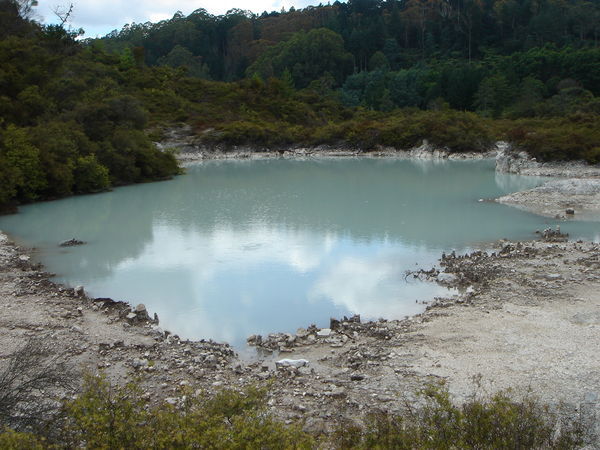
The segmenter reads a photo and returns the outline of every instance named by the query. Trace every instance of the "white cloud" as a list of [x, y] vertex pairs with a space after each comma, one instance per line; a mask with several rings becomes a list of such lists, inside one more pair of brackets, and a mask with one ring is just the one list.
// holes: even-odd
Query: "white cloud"
[[[221, 15], [234, 8], [252, 11], [259, 14], [264, 11], [279, 11], [283, 6], [287, 11], [291, 6], [302, 8], [314, 2], [303, 0], [294, 1], [290, 0], [222, 0], [218, 2], [210, 0], [197, 0], [192, 2], [179, 0], [157, 0], [150, 2], [138, 0], [75, 0], [71, 23], [72, 28], [84, 28], [87, 37], [93, 37], [97, 35], [103, 35], [128, 23], [144, 23], [148, 21], [154, 22], [170, 18], [179, 10], [186, 15], [197, 9], [204, 8], [210, 13], [216, 15]], [[38, 13], [43, 19], [45, 23], [55, 23], [57, 19], [53, 12], [57, 8], [64, 9], [70, 3], [59, 0], [39, 1]]]
[[[359, 258], [350, 256], [343, 258], [322, 275], [309, 294], [310, 301], [319, 301], [324, 298], [330, 299], [333, 303], [350, 311], [355, 312], [366, 318], [376, 319], [382, 317], [390, 319], [397, 319], [419, 313], [425, 308], [414, 300], [431, 300], [437, 296], [443, 296], [449, 294], [448, 290], [434, 283], [407, 281], [404, 272], [407, 266], [401, 262], [406, 256], [401, 253], [383, 253], [365, 258]], [[413, 252], [404, 252], [409, 254], [414, 257]]]

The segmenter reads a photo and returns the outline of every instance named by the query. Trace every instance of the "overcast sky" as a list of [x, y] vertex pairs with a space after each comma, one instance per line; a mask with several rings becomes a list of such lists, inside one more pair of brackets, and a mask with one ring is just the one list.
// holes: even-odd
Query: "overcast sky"
[[[120, 29], [125, 24], [135, 22], [135, 23], [154, 22], [170, 18], [179, 10], [186, 15], [199, 8], [205, 8], [210, 14], [221, 15], [234, 8], [249, 10], [255, 13], [278, 11], [284, 6], [286, 10], [293, 6], [297, 8], [302, 8], [311, 4], [318, 4], [320, 0], [236, 0], [144, 0], [71, 0], [74, 5], [74, 8], [70, 25], [76, 29], [82, 27], [85, 31], [85, 37], [93, 37], [106, 34], [115, 29]], [[56, 17], [53, 11], [58, 9], [66, 11], [71, 2], [67, 0], [39, 0], [37, 12], [44, 23], [56, 23]]]

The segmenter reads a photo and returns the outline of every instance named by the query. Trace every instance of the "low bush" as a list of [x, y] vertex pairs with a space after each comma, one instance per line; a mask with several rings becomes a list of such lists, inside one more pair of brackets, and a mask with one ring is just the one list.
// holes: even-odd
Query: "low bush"
[[277, 421], [266, 410], [266, 390], [250, 387], [243, 393], [225, 389], [213, 396], [202, 393], [185, 392], [177, 406], [165, 403], [154, 406], [143, 400], [139, 386], [134, 382], [122, 387], [111, 386], [104, 377], [86, 376], [82, 395], [65, 405], [66, 418], [61, 441], [56, 443], [61, 446], [103, 449], [121, 448], [134, 449], [163, 448], [191, 448], [236, 449], [262, 448], [275, 449], [313, 448], [316, 442], [296, 425], [287, 426]]
[[407, 408], [407, 412], [400, 414], [391, 414], [384, 411], [375, 412], [368, 415], [363, 425], [358, 425], [347, 422], [340, 423], [332, 439], [333, 446], [340, 449], [370, 449], [374, 448], [415, 449], [532, 449], [544, 448], [565, 449], [579, 448], [583, 443], [583, 430], [580, 421], [567, 418], [529, 397], [516, 402], [510, 392], [499, 393], [489, 398], [474, 398], [459, 406], [453, 403], [447, 390], [443, 387], [432, 385], [421, 391], [426, 404], [422, 408], [416, 409]]
[[543, 448], [562, 449], [580, 448], [584, 443], [582, 421], [574, 419], [564, 412], [552, 409], [528, 397], [517, 400], [509, 390], [490, 397], [476, 397], [460, 405], [453, 403], [446, 388], [437, 384], [422, 389], [420, 406], [407, 405], [403, 414], [394, 414], [384, 411], [371, 412], [359, 422], [339, 420], [332, 435], [315, 437], [301, 431], [300, 424], [286, 425], [276, 420], [268, 411], [266, 401], [267, 388], [248, 387], [243, 393], [226, 389], [216, 393], [194, 392], [189, 388], [173, 401], [155, 404], [145, 399], [138, 383], [133, 382], [121, 387], [112, 386], [103, 376], [86, 375], [81, 395], [64, 403], [62, 416], [52, 422], [53, 434], [16, 432], [6, 428], [0, 434], [0, 449], [80, 448], [109, 449], [186, 448], [237, 449], [302, 449], [325, 448], [354, 449], [490, 449], [494, 448], [533, 449]]

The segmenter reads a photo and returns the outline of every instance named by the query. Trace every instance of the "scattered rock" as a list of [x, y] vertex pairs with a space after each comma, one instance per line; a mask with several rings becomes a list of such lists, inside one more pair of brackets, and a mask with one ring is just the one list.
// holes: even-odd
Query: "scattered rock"
[[560, 231], [560, 226], [557, 226], [556, 230], [549, 228], [544, 229], [542, 232], [536, 231], [537, 234], [541, 234], [542, 240], [546, 242], [564, 242], [568, 240], [569, 235]]
[[332, 331], [332, 330], [328, 328], [324, 328], [315, 333], [320, 337], [327, 337], [331, 335]]
[[65, 247], [78, 246], [86, 244], [86, 242], [74, 238], [72, 239], [63, 241], [59, 243], [60, 248], [61, 247]]
[[565, 211], [566, 214], [569, 215], [573, 215], [575, 214], [575, 210], [571, 208], [567, 208]]

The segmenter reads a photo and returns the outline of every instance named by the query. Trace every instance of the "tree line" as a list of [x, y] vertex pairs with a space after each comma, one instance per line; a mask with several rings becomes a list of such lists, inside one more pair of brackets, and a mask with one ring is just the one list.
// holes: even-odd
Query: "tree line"
[[229, 81], [258, 77], [265, 81], [272, 77], [284, 80], [296, 89], [305, 89], [313, 83], [337, 92], [345, 106], [387, 111], [402, 107], [435, 108], [445, 104], [454, 109], [476, 111], [490, 117], [547, 117], [565, 113], [585, 103], [585, 110], [599, 110], [597, 99], [600, 89], [600, 49], [597, 42], [600, 29], [600, 3], [581, 0], [352, 0], [297, 10], [257, 14], [235, 9], [222, 16], [214, 16], [201, 9], [187, 16], [177, 13], [170, 19], [157, 23], [131, 24], [94, 42], [109, 52], [136, 57], [147, 65], [183, 68], [191, 76], [218, 81]]
[[[146, 63], [150, 65], [186, 65], [202, 76], [221, 81], [230, 81], [242, 78], [247, 74], [247, 69], [268, 49], [290, 39], [295, 33], [321, 29], [329, 30], [333, 33], [319, 39], [341, 39], [344, 45], [336, 50], [350, 58], [350, 65], [343, 67], [347, 74], [371, 70], [373, 64], [385, 60], [392, 70], [407, 69], [419, 62], [438, 59], [480, 59], [490, 54], [505, 55], [551, 44], [560, 47], [597, 47], [600, 34], [600, 6], [598, 2], [581, 0], [351, 0], [297, 10], [256, 14], [236, 8], [221, 16], [215, 16], [200, 8], [186, 17], [179, 12], [170, 19], [155, 23], [129, 24], [102, 39], [108, 50], [117, 51], [136, 48], [143, 52]], [[271, 75], [280, 76], [282, 71], [275, 67]], [[286, 67], [294, 73], [294, 61]]]

